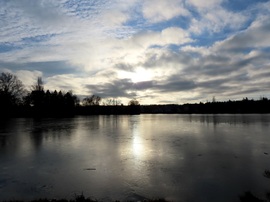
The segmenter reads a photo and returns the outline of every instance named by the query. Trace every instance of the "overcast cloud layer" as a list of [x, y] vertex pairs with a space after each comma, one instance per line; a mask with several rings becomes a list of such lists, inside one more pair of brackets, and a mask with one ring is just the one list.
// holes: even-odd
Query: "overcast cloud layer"
[[17, 75], [27, 87], [34, 83], [38, 76], [42, 76], [45, 82], [45, 89], [66, 91], [71, 90], [77, 95], [84, 96], [95, 94], [105, 98], [113, 98], [121, 100], [125, 105], [131, 98], [137, 98], [142, 104], [183, 103], [190, 103], [211, 100], [214, 95], [217, 100], [240, 99], [246, 97], [258, 99], [262, 95], [270, 98], [270, 1], [266, 0], [130, 0], [98, 0], [1, 0], [0, 5], [0, 71], [8, 71]]

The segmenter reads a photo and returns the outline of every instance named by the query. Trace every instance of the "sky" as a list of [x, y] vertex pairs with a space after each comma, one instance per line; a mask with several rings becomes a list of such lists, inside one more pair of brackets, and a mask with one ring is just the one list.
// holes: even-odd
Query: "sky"
[[24, 84], [27, 89], [36, 82], [38, 76], [43, 78], [45, 89], [67, 91], [71, 90], [81, 98], [95, 94], [105, 99], [118, 99], [124, 104], [135, 97], [141, 104], [179, 104], [211, 101], [214, 96], [217, 101], [242, 99], [245, 97], [257, 99], [263, 96], [270, 98], [270, 1], [264, 0], [112, 0], [0, 0], [0, 72], [9, 72], [15, 74]]

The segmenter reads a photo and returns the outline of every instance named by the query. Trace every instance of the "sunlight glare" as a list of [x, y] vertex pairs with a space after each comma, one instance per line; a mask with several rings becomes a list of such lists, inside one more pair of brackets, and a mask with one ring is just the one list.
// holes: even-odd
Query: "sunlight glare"
[[141, 139], [140, 134], [138, 126], [136, 122], [133, 122], [132, 126], [131, 130], [132, 129], [133, 142], [132, 147], [134, 156], [139, 157], [140, 157], [144, 154], [144, 150], [145, 150], [142, 138]]
[[142, 156], [144, 152], [144, 148], [142, 142], [142, 140], [136, 135], [135, 134], [133, 141], [133, 154], [136, 156]]
[[122, 78], [126, 78], [131, 79], [131, 81], [135, 83], [139, 82], [152, 80], [152, 76], [153, 77], [151, 72], [150, 71], [143, 68], [139, 68], [137, 69], [133, 72], [120, 71], [118, 74], [118, 76]]

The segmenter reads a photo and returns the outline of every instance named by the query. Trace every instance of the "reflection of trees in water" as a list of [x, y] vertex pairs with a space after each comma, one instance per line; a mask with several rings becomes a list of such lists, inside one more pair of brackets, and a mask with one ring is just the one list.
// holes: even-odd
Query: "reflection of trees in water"
[[10, 145], [12, 145], [13, 149], [17, 148], [17, 144], [19, 144], [19, 141], [17, 140], [17, 136], [19, 132], [20, 132], [22, 128], [21, 127], [24, 119], [19, 119], [13, 118], [15, 119], [9, 118], [11, 119], [0, 119], [0, 147], [6, 147]]
[[80, 128], [85, 129], [91, 131], [100, 130], [98, 129], [102, 128], [104, 127], [100, 124], [103, 122], [100, 121], [102, 116], [104, 118], [105, 116], [94, 115], [92, 116], [85, 116], [78, 118], [79, 122]]
[[0, 147], [4, 147], [4, 146], [8, 145], [8, 136], [6, 135], [2, 135], [1, 133], [0, 138]]
[[119, 131], [121, 127], [122, 122], [121, 124], [121, 122], [123, 117], [121, 116], [115, 115], [112, 115], [108, 116], [101, 116], [102, 118], [99, 122], [100, 128], [110, 128], [110, 131], [107, 132], [110, 132], [106, 134], [109, 136], [118, 136], [119, 134], [118, 130]]
[[122, 116], [114, 115], [110, 115], [108, 116], [102, 116], [103, 120], [102, 118], [102, 122], [108, 126], [109, 125], [111, 127], [117, 127], [119, 123], [120, 117]]
[[33, 119], [33, 123], [32, 128], [30, 133], [32, 142], [35, 147], [38, 148], [42, 145], [44, 139], [47, 140], [51, 139], [54, 140], [63, 138], [68, 138], [73, 134], [74, 130], [76, 127], [76, 125], [73, 118], [69, 118], [65, 119]]
[[9, 120], [2, 120], [1, 118], [0, 122], [1, 120], [0, 129], [0, 146], [3, 147], [7, 145], [8, 144], [8, 140], [9, 136], [7, 134], [10, 128], [11, 128], [11, 124]]
[[195, 114], [193, 115], [189, 115], [187, 120], [190, 122], [199, 122], [203, 123], [216, 125], [221, 124], [237, 125], [238, 124], [245, 125], [249, 125], [255, 123], [259, 123], [263, 125], [268, 124], [269, 124], [270, 120], [270, 115], [264, 114], [201, 114], [199, 115]]

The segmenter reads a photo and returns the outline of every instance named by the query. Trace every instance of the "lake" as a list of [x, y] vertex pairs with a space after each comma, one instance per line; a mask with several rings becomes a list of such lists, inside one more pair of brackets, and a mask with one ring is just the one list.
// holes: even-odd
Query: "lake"
[[239, 196], [248, 191], [259, 197], [264, 198], [266, 193], [270, 191], [270, 180], [263, 176], [265, 170], [270, 170], [270, 115], [139, 115], [135, 116], [82, 116], [71, 118], [46, 118], [42, 119], [20, 118], [1, 121], [0, 128], [0, 200], [29, 200], [41, 198], [62, 198], [73, 199], [75, 195], [83, 193], [87, 197], [92, 197], [101, 201], [122, 200], [141, 200], [145, 198], [164, 198], [170, 201], [183, 202], [239, 201]]

